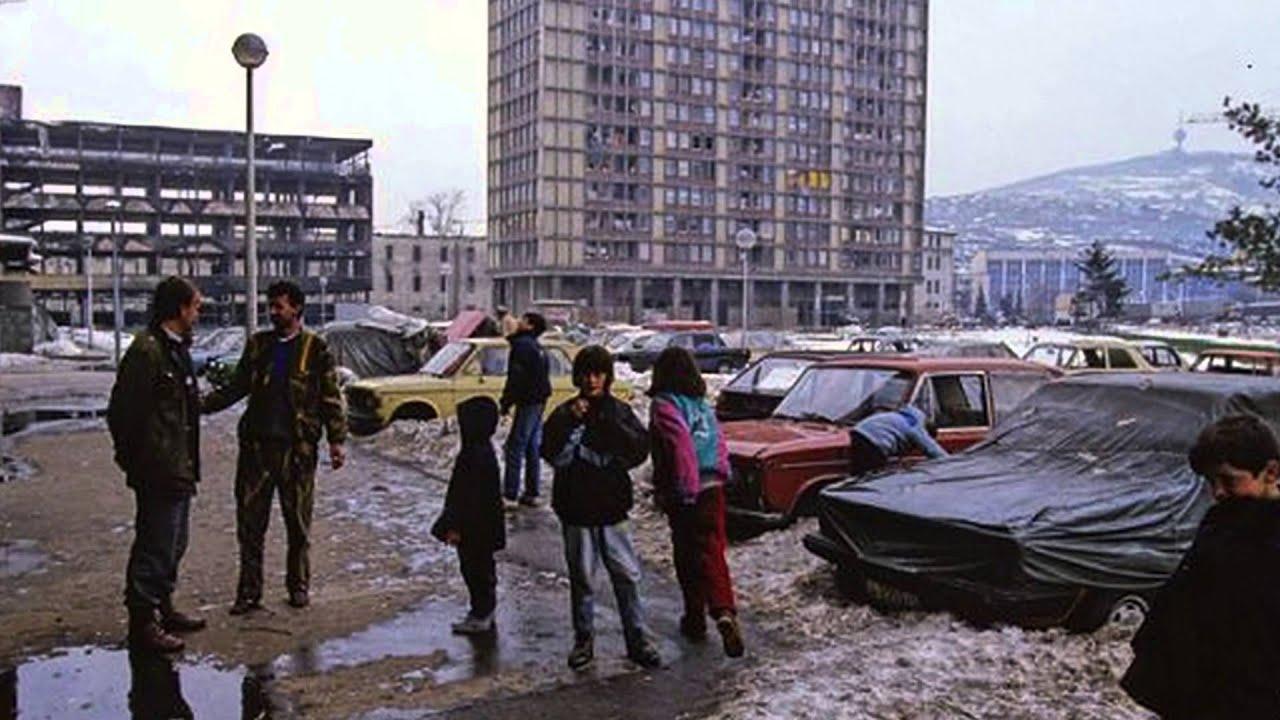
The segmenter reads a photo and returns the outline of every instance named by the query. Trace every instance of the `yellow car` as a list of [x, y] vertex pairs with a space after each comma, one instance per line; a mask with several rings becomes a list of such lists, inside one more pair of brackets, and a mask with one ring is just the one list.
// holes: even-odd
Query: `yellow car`
[[[427, 420], [453, 417], [458, 403], [477, 396], [486, 396], [498, 401], [505, 385], [509, 345], [503, 338], [461, 340], [450, 343], [436, 353], [418, 373], [411, 375], [372, 378], [356, 381], [345, 388], [349, 429], [354, 435], [370, 435], [401, 419]], [[542, 343], [549, 360], [552, 395], [547, 404], [547, 412], [576, 393], [572, 383], [572, 359], [578, 348], [566, 342], [548, 341]], [[612, 393], [628, 402], [632, 395], [630, 385], [615, 380]]]
[[1107, 372], [1151, 372], [1157, 370], [1145, 358], [1138, 347], [1123, 340], [1106, 337], [1082, 337], [1063, 342], [1045, 342], [1034, 345], [1022, 359], [1060, 369], [1067, 374]]

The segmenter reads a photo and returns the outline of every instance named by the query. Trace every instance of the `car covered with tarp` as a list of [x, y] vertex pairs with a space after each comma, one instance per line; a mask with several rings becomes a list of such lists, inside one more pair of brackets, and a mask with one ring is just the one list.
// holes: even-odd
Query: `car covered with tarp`
[[1008, 620], [1031, 626], [1062, 625], [1088, 631], [1112, 619], [1144, 613], [1150, 598], [1178, 566], [1213, 498], [1207, 483], [1189, 469], [1187, 454], [1202, 427], [1225, 415], [1244, 412], [1260, 416], [1275, 428], [1280, 424], [1280, 385], [1273, 380], [1178, 373], [1081, 375], [1043, 385], [995, 427], [986, 441], [964, 453], [893, 472], [832, 484], [818, 499], [819, 531], [804, 538], [806, 548], [837, 565], [837, 578], [845, 592], [872, 594], [887, 587], [926, 606], [943, 607], [978, 620]]

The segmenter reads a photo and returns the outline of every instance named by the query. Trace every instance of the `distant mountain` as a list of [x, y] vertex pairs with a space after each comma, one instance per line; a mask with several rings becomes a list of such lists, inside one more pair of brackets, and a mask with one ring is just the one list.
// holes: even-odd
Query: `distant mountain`
[[1280, 197], [1258, 185], [1270, 170], [1249, 155], [1214, 152], [1190, 153], [1174, 150], [1117, 162], [1070, 169], [989, 190], [963, 195], [929, 198], [925, 204], [926, 224], [956, 231], [961, 257], [967, 257], [980, 248], [1023, 246], [1028, 243], [1079, 247], [1098, 238], [1109, 243], [1147, 247], [1154, 245], [1201, 255], [1214, 248], [1204, 234], [1235, 205], [1248, 207], [1275, 203]]

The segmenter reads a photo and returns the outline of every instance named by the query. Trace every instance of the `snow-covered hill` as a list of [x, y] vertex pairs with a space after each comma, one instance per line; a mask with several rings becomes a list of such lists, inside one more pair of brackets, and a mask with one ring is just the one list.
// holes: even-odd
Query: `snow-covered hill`
[[1271, 169], [1254, 161], [1251, 155], [1210, 152], [1189, 153], [1174, 150], [1106, 164], [1075, 168], [1001, 187], [965, 195], [930, 198], [925, 205], [928, 225], [955, 230], [964, 256], [980, 248], [1035, 243], [1075, 246], [1100, 239], [1109, 243], [1145, 246], [1157, 244], [1200, 254], [1213, 248], [1204, 234], [1235, 205], [1254, 206], [1280, 201], [1280, 196], [1258, 185]]

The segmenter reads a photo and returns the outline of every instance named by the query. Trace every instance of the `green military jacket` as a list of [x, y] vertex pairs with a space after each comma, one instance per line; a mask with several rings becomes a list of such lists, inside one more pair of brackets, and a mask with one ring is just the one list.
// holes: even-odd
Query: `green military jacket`
[[193, 495], [200, 478], [199, 455], [199, 425], [196, 405], [199, 401], [187, 350], [165, 337], [164, 330], [156, 328], [137, 335], [122, 357], [109, 402], [107, 419], [115, 450], [115, 460], [126, 474], [129, 486], [139, 490]]
[[[342, 396], [339, 389], [334, 359], [324, 340], [314, 333], [304, 329], [300, 333], [289, 366], [289, 396], [294, 414], [293, 441], [316, 445], [323, 432], [331, 445], [344, 443], [348, 433]], [[271, 379], [272, 347], [277, 341], [277, 333], [273, 330], [258, 332], [249, 340], [228, 384], [204, 397], [202, 411], [208, 413], [217, 412], [248, 396], [248, 407], [239, 424], [238, 432], [241, 439], [253, 438], [264, 420], [268, 401], [267, 386]]]

